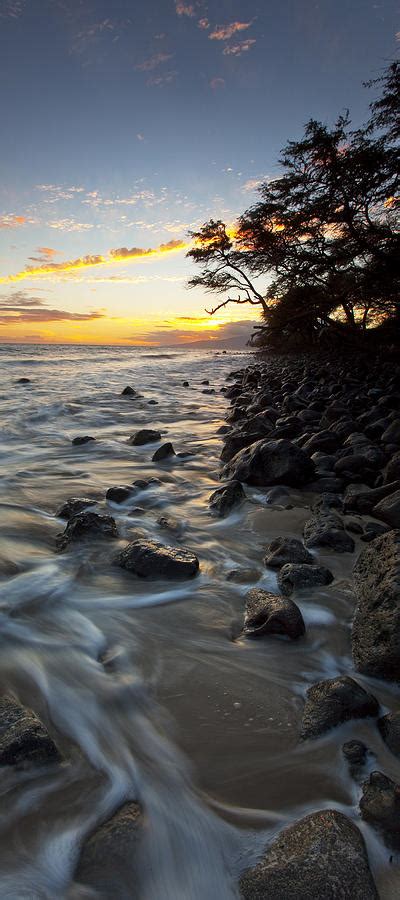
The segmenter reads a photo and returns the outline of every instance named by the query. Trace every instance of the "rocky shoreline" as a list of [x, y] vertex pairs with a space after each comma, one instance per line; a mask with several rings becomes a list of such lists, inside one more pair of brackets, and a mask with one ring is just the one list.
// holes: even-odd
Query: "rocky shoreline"
[[[252, 364], [233, 373], [223, 391], [231, 406], [222, 429], [222, 483], [209, 498], [210, 515], [223, 518], [246, 500], [248, 489], [259, 488], [266, 491], [267, 507], [291, 508], [290, 489], [303, 490], [313, 499], [303, 533], [291, 538], [278, 535], [267, 546], [263, 565], [277, 575], [277, 593], [254, 587], [245, 595], [241, 637], [250, 640], [282, 640], [282, 657], [284, 666], [285, 641], [301, 641], [307, 629], [296, 599], [298, 590], [313, 596], [318, 587], [334, 583], [334, 575], [318, 556], [319, 552], [354, 555], [355, 608], [351, 638], [353, 666], [346, 674], [314, 683], [307, 692], [298, 742], [317, 741], [346, 721], [371, 718], [391, 754], [400, 759], [400, 712], [382, 710], [376, 697], [357, 680], [361, 675], [396, 684], [400, 679], [400, 369], [387, 362], [361, 358], [333, 360], [328, 356], [265, 359], [256, 356]], [[242, 874], [238, 890], [244, 900], [314, 900], [369, 900], [378, 896], [361, 832], [352, 819], [335, 809], [320, 809], [288, 826], [270, 843], [258, 865]], [[118, 894], [111, 873], [119, 870], [123, 855], [136, 854], [146, 816], [135, 802], [125, 805], [89, 837], [83, 849], [75, 879], [105, 898], [131, 896], [128, 885], [118, 884]], [[372, 771], [367, 779], [363, 770], [370, 752], [365, 743], [355, 740], [343, 744], [343, 753], [359, 794], [357, 815], [372, 826], [391, 851], [400, 849], [400, 787], [384, 772]], [[62, 765], [63, 759], [47, 729], [32, 712], [21, 707], [13, 698], [2, 698], [0, 733], [0, 765]], [[115, 555], [114, 563], [137, 577], [158, 577], [171, 580], [196, 578], [200, 561], [190, 549], [138, 537]], [[94, 504], [90, 498], [72, 498], [56, 512], [68, 524], [57, 538], [55, 550], [62, 553], [71, 543], [93, 537], [114, 540], [119, 536], [114, 517], [90, 511]], [[135, 484], [110, 487], [106, 497], [118, 504], [135, 495]], [[129, 440], [137, 447], [161, 439], [160, 432], [141, 430]], [[155, 462], [176, 452], [168, 443], [166, 453], [151, 458]], [[366, 545], [357, 559], [355, 537]]]

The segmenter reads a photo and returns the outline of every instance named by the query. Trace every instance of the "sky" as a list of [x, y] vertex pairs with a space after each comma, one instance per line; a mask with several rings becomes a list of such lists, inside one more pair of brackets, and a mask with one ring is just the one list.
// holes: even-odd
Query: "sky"
[[1, 98], [0, 185], [0, 341], [144, 344], [152, 345], [247, 338], [256, 315], [252, 307], [231, 305], [213, 318], [204, 311], [213, 301], [200, 289], [188, 290], [187, 281], [197, 270], [186, 254], [190, 240], [188, 233], [213, 216], [231, 224], [240, 213], [257, 201], [257, 185], [279, 174], [278, 153], [287, 140], [300, 137], [304, 123], [312, 117], [330, 123], [348, 107], [356, 126], [366, 119], [371, 95], [361, 84], [379, 75], [398, 53], [400, 21], [397, 0], [180, 0], [0, 0], [0, 94]]

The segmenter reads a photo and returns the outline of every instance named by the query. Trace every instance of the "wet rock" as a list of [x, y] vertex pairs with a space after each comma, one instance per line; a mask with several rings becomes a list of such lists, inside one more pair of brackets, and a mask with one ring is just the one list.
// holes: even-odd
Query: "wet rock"
[[400, 452], [396, 452], [391, 458], [387, 464], [384, 471], [384, 479], [385, 483], [392, 483], [396, 481], [399, 482], [400, 487]]
[[281, 537], [277, 537], [269, 544], [264, 561], [266, 566], [274, 568], [280, 568], [288, 563], [299, 564], [312, 564], [314, 561], [312, 554], [307, 550], [302, 542], [295, 538]]
[[358, 521], [355, 519], [346, 519], [344, 524], [347, 531], [348, 531], [355, 535], [359, 536], [363, 534], [363, 526], [360, 521]]
[[143, 815], [137, 803], [131, 802], [123, 805], [111, 818], [92, 833], [84, 844], [74, 878], [77, 882], [90, 888], [100, 900], [138, 900], [139, 896], [137, 884], [139, 870], [136, 863], [143, 826]]
[[207, 388], [203, 390], [202, 393], [208, 395], [214, 394], [216, 393], [215, 389], [211, 388]]
[[400, 757], [400, 712], [393, 712], [395, 713], [390, 713], [382, 717], [378, 720], [378, 727], [384, 741], [393, 754]]
[[138, 392], [130, 386], [128, 385], [122, 390], [121, 395], [122, 396], [137, 396]]
[[43, 724], [32, 711], [24, 707], [11, 697], [3, 696], [0, 700], [0, 765], [12, 765], [23, 767], [33, 764], [42, 764], [60, 761], [61, 756], [54, 742]]
[[248, 568], [244, 567], [240, 567], [230, 570], [226, 575], [226, 581], [231, 582], [242, 584], [246, 584], [257, 581], [259, 577], [259, 572], [255, 569]]
[[182, 522], [172, 516], [162, 516], [157, 519], [157, 523], [159, 527], [163, 529], [171, 532], [178, 535], [182, 533], [184, 527]]
[[382, 443], [387, 444], [400, 444], [400, 419], [394, 419], [388, 427], [383, 433], [381, 437]]
[[77, 514], [69, 520], [64, 532], [56, 535], [56, 547], [58, 551], [63, 551], [71, 542], [82, 541], [83, 539], [94, 538], [94, 539], [103, 538], [114, 539], [118, 537], [118, 533], [115, 521], [111, 516], [106, 516], [91, 512], [83, 512]]
[[161, 484], [161, 480], [155, 477], [144, 479], [136, 479], [133, 483], [133, 487], [139, 490], [145, 490], [149, 488], [155, 487]]
[[312, 512], [316, 513], [326, 513], [335, 510], [339, 512], [343, 512], [343, 500], [338, 494], [329, 492], [323, 492], [312, 505]]
[[85, 498], [70, 498], [59, 508], [55, 514], [57, 518], [62, 518], [68, 520], [72, 518], [79, 513], [88, 507], [94, 505], [97, 501], [93, 499]]
[[249, 447], [264, 437], [264, 430], [260, 431], [259, 429], [255, 430], [243, 431], [238, 429], [234, 429], [227, 436], [221, 455], [221, 459], [223, 462], [227, 462], [233, 459], [239, 451]]
[[395, 848], [400, 848], [400, 786], [380, 771], [374, 771], [363, 785], [363, 794], [360, 800], [360, 809], [362, 817], [380, 832], [388, 845]]
[[252, 484], [257, 486], [282, 484], [296, 487], [304, 485], [312, 479], [314, 472], [314, 464], [309, 456], [304, 451], [288, 440], [284, 439], [272, 441], [263, 439], [256, 442], [246, 449], [239, 451], [227, 465], [224, 470], [224, 477], [234, 478], [242, 482]]
[[159, 431], [151, 429], [140, 429], [136, 434], [129, 438], [128, 443], [134, 446], [140, 446], [158, 441], [161, 439], [161, 434]]
[[243, 632], [246, 636], [255, 637], [267, 635], [284, 635], [293, 640], [305, 635], [305, 627], [302, 615], [297, 605], [291, 600], [286, 597], [276, 595], [264, 590], [255, 588], [249, 591], [246, 596], [246, 606]]
[[333, 580], [333, 576], [329, 569], [322, 566], [314, 565], [288, 563], [281, 568], [278, 575], [278, 584], [281, 591], [284, 595], [290, 595], [294, 590], [326, 585], [330, 584]]
[[359, 671], [372, 676], [396, 681], [400, 681], [400, 531], [391, 531], [372, 541], [360, 555], [354, 569], [354, 582], [357, 601], [352, 629], [352, 651], [354, 664]]
[[304, 448], [311, 455], [318, 451], [329, 454], [335, 453], [341, 444], [341, 440], [338, 435], [331, 431], [322, 431], [311, 436], [304, 444]]
[[131, 497], [133, 492], [133, 488], [128, 486], [123, 486], [114, 486], [109, 488], [106, 493], [106, 500], [117, 504], [121, 504], [127, 501]]
[[337, 552], [353, 552], [355, 548], [354, 540], [345, 530], [342, 519], [337, 515], [332, 512], [330, 513], [321, 513], [313, 517], [304, 524], [304, 542], [306, 547], [326, 547]]
[[400, 528], [400, 490], [399, 490], [381, 500], [374, 508], [372, 512], [375, 517], [383, 521], [392, 528]]
[[166, 442], [158, 448], [155, 452], [152, 457], [152, 461], [155, 462], [161, 461], [168, 458], [176, 455], [174, 448], [171, 442]]
[[159, 403], [160, 402], [154, 399], [150, 399], [148, 402], [148, 405], [158, 405]]
[[324, 680], [312, 685], [308, 690], [302, 719], [301, 736], [303, 740], [316, 738], [331, 729], [351, 719], [358, 719], [378, 715], [379, 705], [375, 697], [363, 688], [349, 676], [340, 676], [340, 677]]
[[380, 900], [369, 866], [366, 848], [361, 833], [351, 820], [338, 811], [326, 809], [313, 813], [284, 829], [267, 849], [262, 859], [256, 867], [245, 872], [240, 881], [240, 895], [245, 900], [320, 900]]
[[232, 480], [211, 494], [209, 501], [210, 510], [220, 517], [226, 516], [232, 509], [236, 505], [246, 498], [240, 482]]
[[391, 529], [387, 526], [377, 522], [367, 522], [363, 533], [361, 536], [361, 541], [368, 543], [375, 539], [377, 537], [388, 532]]
[[388, 483], [377, 488], [370, 488], [366, 485], [349, 485], [345, 493], [344, 503], [345, 511], [355, 511], [364, 514], [370, 514], [377, 503], [394, 492], [400, 489], [400, 481], [396, 481]]
[[201, 385], [209, 385], [209, 380], [207, 379], [201, 381]]
[[79, 436], [75, 437], [72, 441], [72, 444], [78, 446], [82, 445], [95, 441], [95, 438], [91, 436], [87, 435], [85, 436]]
[[182, 384], [183, 387], [189, 387], [189, 382], [187, 381], [183, 381]]
[[365, 764], [368, 752], [368, 748], [362, 741], [356, 740], [351, 740], [342, 744], [342, 751], [344, 756], [349, 763], [352, 769], [361, 767]]
[[127, 545], [117, 557], [117, 564], [141, 577], [190, 578], [196, 575], [199, 569], [199, 560], [191, 550], [182, 547], [176, 548], [164, 545], [156, 541], [143, 539], [139, 539]]
[[31, 379], [30, 379], [26, 377], [22, 377], [18, 379], [17, 379], [16, 383], [19, 384], [27, 384], [31, 383]]

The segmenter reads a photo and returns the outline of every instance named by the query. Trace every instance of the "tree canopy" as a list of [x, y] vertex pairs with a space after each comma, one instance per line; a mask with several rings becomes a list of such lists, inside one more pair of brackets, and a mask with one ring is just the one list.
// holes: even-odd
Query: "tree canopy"
[[354, 131], [348, 114], [340, 116], [332, 127], [310, 119], [301, 139], [286, 143], [279, 160], [281, 172], [277, 178], [263, 183], [259, 189], [260, 201], [243, 213], [234, 227], [212, 219], [191, 235], [193, 243], [188, 255], [202, 270], [189, 281], [189, 287], [201, 287], [209, 292], [221, 295], [221, 300], [207, 312], [211, 314], [230, 303], [259, 306], [263, 324], [258, 330], [258, 339], [288, 339], [292, 336], [314, 342], [326, 328], [365, 333], [367, 328], [388, 319], [400, 322], [400, 237], [398, 227], [399, 192], [400, 64], [392, 63], [381, 78], [369, 84], [381, 88], [380, 96], [371, 103], [369, 121], [361, 128]]

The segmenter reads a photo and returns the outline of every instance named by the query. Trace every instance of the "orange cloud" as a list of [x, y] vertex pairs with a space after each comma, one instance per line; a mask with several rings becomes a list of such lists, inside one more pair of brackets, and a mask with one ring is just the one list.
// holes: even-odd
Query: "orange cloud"
[[184, 0], [175, 0], [175, 6], [177, 15], [181, 16], [185, 16], [193, 18], [196, 14], [194, 4], [189, 4], [182, 1]]
[[226, 26], [217, 26], [209, 35], [209, 40], [221, 40], [225, 41], [230, 39], [234, 34], [247, 29], [252, 25], [252, 22], [242, 22], [236, 21]]
[[0, 216], [0, 228], [14, 228], [24, 224], [27, 222], [27, 217], [20, 215], [9, 214], [9, 215]]
[[240, 56], [244, 52], [248, 51], [257, 41], [254, 39], [247, 39], [238, 43], [238, 44], [226, 46], [223, 51], [223, 55], [227, 55]]
[[169, 253], [187, 249], [189, 244], [181, 240], [172, 240], [157, 247], [146, 249], [134, 247], [130, 249], [125, 247], [111, 250], [107, 256], [100, 254], [88, 255], [72, 260], [57, 263], [50, 261], [38, 266], [27, 266], [21, 271], [15, 274], [0, 278], [0, 283], [7, 284], [27, 279], [61, 275], [62, 276], [77, 272], [83, 269], [104, 266], [109, 266], [119, 262], [148, 258], [161, 257]]

